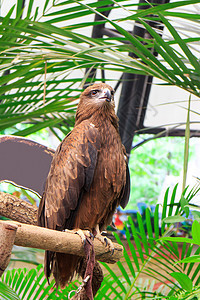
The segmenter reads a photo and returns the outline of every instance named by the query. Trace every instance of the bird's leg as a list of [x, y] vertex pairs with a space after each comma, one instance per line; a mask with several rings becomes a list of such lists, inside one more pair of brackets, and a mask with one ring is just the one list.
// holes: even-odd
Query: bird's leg
[[63, 231], [71, 233], [78, 234], [80, 237], [83, 245], [85, 245], [86, 241], [86, 237], [88, 237], [92, 239], [93, 241], [94, 237], [93, 234], [88, 230], [75, 229], [71, 230], [66, 229]]
[[[82, 299], [93, 300], [92, 280], [93, 276], [93, 271], [95, 263], [95, 256], [93, 242], [94, 237], [92, 233], [88, 230], [75, 229], [73, 230], [66, 230], [68, 231], [79, 235], [82, 241], [83, 246], [85, 254], [85, 257], [82, 261], [80, 265], [80, 270], [78, 270], [78, 273], [82, 272], [81, 273], [82, 279], [83, 277], [83, 282], [76, 292], [75, 296], [74, 296], [70, 299]], [[85, 262], [85, 270], [82, 270], [83, 261]]]
[[95, 229], [95, 233], [94, 236], [103, 244], [107, 247], [107, 245], [112, 254], [114, 253], [114, 246], [111, 240], [108, 238], [102, 235], [101, 234], [99, 228], [99, 226], [98, 223]]
[[90, 300], [93, 300], [92, 281], [93, 272], [95, 261], [95, 256], [93, 242], [92, 242], [94, 238], [93, 234], [88, 230], [83, 230], [79, 229], [74, 232], [77, 234], [81, 237], [82, 242], [84, 246], [85, 257], [86, 263], [86, 268], [84, 276], [84, 280], [88, 279], [87, 280], [85, 286], [84, 286], [86, 298]]
[[75, 230], [75, 234], [78, 234], [79, 235], [81, 239], [83, 244], [85, 245], [87, 237], [93, 240], [94, 238], [93, 234], [88, 230], [84, 230], [79, 229]]

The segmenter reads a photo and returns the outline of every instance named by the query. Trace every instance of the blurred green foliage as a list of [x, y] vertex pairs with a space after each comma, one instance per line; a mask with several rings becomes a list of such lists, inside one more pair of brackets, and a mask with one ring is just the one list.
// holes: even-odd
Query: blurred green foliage
[[[130, 173], [131, 177], [131, 194], [130, 201], [126, 209], [137, 209], [137, 202], [144, 202], [149, 204], [149, 205], [157, 203], [159, 195], [161, 191], [163, 183], [166, 177], [170, 175], [177, 176], [177, 180], [175, 180], [175, 183], [179, 181], [178, 176], [180, 176], [183, 166], [184, 142], [184, 137], [165, 137], [151, 140], [139, 147], [132, 150], [129, 162]], [[190, 160], [194, 156], [195, 150], [194, 144], [191, 140], [190, 149]], [[141, 136], [135, 136], [133, 141], [135, 145], [141, 141]], [[149, 137], [145, 136], [145, 139]]]

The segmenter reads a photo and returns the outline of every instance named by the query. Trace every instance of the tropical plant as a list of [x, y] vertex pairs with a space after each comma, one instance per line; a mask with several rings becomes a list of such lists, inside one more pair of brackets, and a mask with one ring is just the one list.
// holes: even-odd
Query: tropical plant
[[[28, 0], [26, 6], [22, 12], [22, 0], [16, 0], [16, 4], [0, 18], [0, 66], [1, 70], [0, 87], [0, 130], [3, 131], [8, 128], [13, 128], [13, 134], [25, 136], [48, 126], [60, 138], [57, 128], [65, 135], [73, 126], [76, 101], [85, 81], [93, 81], [95, 78], [87, 78], [90, 70], [94, 68], [110, 72], [106, 79], [113, 80], [113, 74], [124, 72], [149, 75], [156, 77], [171, 85], [175, 85], [199, 97], [200, 81], [199, 83], [200, 64], [198, 58], [199, 52], [195, 45], [200, 39], [199, 30], [195, 24], [199, 24], [200, 14], [193, 9], [187, 11], [188, 5], [194, 4], [199, 5], [199, 0], [176, 1], [161, 5], [156, 5], [146, 9], [135, 10], [136, 6], [127, 1], [117, 0], [106, 0], [87, 3], [76, 0], [46, 0], [42, 7], [38, 7], [35, 0]], [[188, 214], [187, 205], [199, 189], [194, 189], [187, 193], [187, 189], [183, 189], [181, 200], [176, 206], [174, 217], [173, 210], [177, 186], [173, 190], [169, 205], [169, 189], [166, 193], [161, 216], [162, 223], [159, 227], [159, 208], [157, 204], [154, 216], [154, 223], [150, 223], [150, 210], [146, 210], [146, 223], [148, 235], [146, 236], [143, 223], [140, 214], [137, 215], [139, 230], [136, 230], [130, 217], [126, 232], [129, 251], [124, 247], [124, 261], [117, 263], [118, 272], [122, 275], [117, 276], [108, 265], [102, 264], [108, 272], [97, 295], [96, 299], [165, 299], [195, 299], [199, 292], [199, 266], [191, 262], [179, 261], [189, 257], [192, 251], [199, 255], [199, 247], [196, 251], [192, 243], [187, 246], [183, 241], [181, 253], [178, 252], [178, 245], [176, 241], [163, 241], [158, 238], [170, 235], [175, 227], [173, 222], [182, 220], [184, 213]], [[22, 299], [26, 295], [27, 299], [33, 296], [39, 299], [55, 299], [65, 299], [65, 294], [58, 296], [51, 289], [53, 285], [47, 286], [41, 269], [37, 267], [35, 271], [19, 270], [8, 271], [2, 278], [0, 292], [3, 299]], [[93, 39], [78, 30], [103, 23], [120, 33], [117, 38]], [[135, 23], [146, 29], [149, 34], [147, 39], [133, 36], [124, 28], [124, 22]], [[169, 35], [161, 36], [161, 32], [157, 28], [153, 28], [148, 24], [152, 21], [163, 25], [167, 28]], [[155, 290], [155, 285], [148, 282], [141, 282], [140, 278], [143, 273], [161, 284], [159, 289]], [[115, 14], [105, 18], [102, 13], [111, 9], [115, 11], [120, 10], [124, 13], [123, 17], [117, 18]], [[101, 16], [103, 20], [99, 21], [88, 20], [95, 14]], [[190, 282], [185, 288], [179, 284], [180, 279], [185, 282]], [[182, 19], [187, 25], [177, 28], [175, 23], [181, 24]], [[26, 123], [25, 127], [18, 127], [17, 123]], [[128, 52], [134, 53], [137, 58], [128, 56]], [[156, 58], [153, 54], [153, 49], [159, 54]], [[97, 72], [97, 80], [102, 80]], [[120, 239], [115, 235], [118, 242], [121, 243]], [[86, 19], [80, 20], [83, 15]], [[154, 267], [158, 265], [159, 271]], [[85, 68], [89, 70], [86, 74]]]
[[[177, 299], [183, 299], [183, 295], [185, 299], [199, 299], [200, 293], [200, 287], [198, 283], [194, 288], [192, 280], [185, 274], [179, 272], [175, 272], [170, 275], [173, 277], [178, 281], [180, 285], [186, 292], [179, 291], [177, 294]], [[192, 239], [181, 237], [164, 237], [160, 239], [163, 241], [179, 243], [186, 243], [200, 246], [200, 225], [198, 221], [196, 220], [195, 219], [192, 225]], [[200, 262], [200, 257], [199, 253], [197, 254], [192, 255], [192, 252], [191, 255], [187, 257], [183, 258], [176, 263], [181, 263], [192, 264], [196, 263], [196, 264]], [[199, 284], [199, 278], [198, 279], [197, 278]]]
[[[200, 251], [200, 247], [196, 248], [194, 244], [200, 245], [200, 225], [196, 220], [192, 226], [192, 235], [193, 239], [172, 237], [169, 237], [176, 232], [180, 222], [190, 217], [190, 208], [197, 210], [191, 214], [199, 221], [200, 215], [197, 208], [190, 203], [200, 190], [199, 184], [188, 192], [188, 187], [184, 188], [179, 202], [176, 202], [178, 183], [174, 188], [170, 197], [169, 188], [166, 191], [161, 210], [158, 203], [155, 208], [153, 222], [152, 221], [152, 214], [149, 208], [146, 208], [145, 215], [145, 220], [138, 211], [137, 216], [137, 221], [138, 227], [136, 228], [133, 221], [130, 217], [125, 225], [126, 229], [126, 235], [129, 251], [124, 247], [124, 256], [123, 261], [117, 262], [118, 270], [113, 271], [107, 264], [103, 263], [102, 264], [109, 274], [105, 277], [101, 287], [96, 295], [95, 299], [134, 299], [167, 299], [171, 300], [178, 299], [197, 299], [200, 294], [200, 278], [199, 274]], [[186, 129], [184, 159], [184, 178], [186, 177], [188, 156], [189, 152], [189, 136], [190, 134], [189, 113], [186, 124]], [[141, 282], [141, 278], [145, 275], [148, 276], [150, 281]], [[124, 245], [116, 233], [115, 237], [119, 244]], [[9, 287], [5, 287], [5, 295], [11, 293]], [[178, 242], [182, 243], [181, 251], [179, 251]], [[22, 286], [26, 286], [27, 275]], [[69, 293], [71, 286], [65, 290]], [[78, 288], [77, 280], [74, 289]], [[154, 287], [159, 283], [159, 289]], [[47, 287], [47, 294], [50, 288]], [[156, 282], [151, 282], [153, 278]], [[65, 295], [61, 295], [62, 300]], [[1, 292], [4, 293], [4, 288]], [[30, 286], [32, 285], [30, 280]]]
[[44, 299], [48, 300], [59, 299], [68, 299], [68, 293], [72, 290], [76, 289], [80, 282], [75, 281], [63, 290], [59, 289], [58, 291], [55, 287], [55, 283], [53, 280], [49, 285], [48, 283], [46, 278], [45, 278], [42, 265], [38, 265], [36, 269], [27, 270], [26, 268], [20, 269], [15, 269], [6, 271], [3, 275], [0, 282], [0, 293], [1, 299], [10, 300], [30, 299], [35, 300]]
[[[180, 176], [183, 169], [183, 165], [184, 141], [183, 137], [166, 137], [162, 138], [150, 140], [146, 143], [137, 148], [132, 150], [129, 160], [129, 167], [131, 178], [131, 198], [126, 209], [137, 209], [137, 202], [141, 202], [145, 203], [149, 205], [156, 204], [163, 187], [163, 183], [167, 175], [168, 176], [174, 176], [174, 181], [177, 182]], [[194, 158], [195, 154], [194, 140], [190, 142], [190, 152], [189, 156], [190, 160]], [[142, 141], [143, 137], [134, 136], [134, 144], [136, 144], [141, 141]], [[145, 139], [152, 136], [145, 135]]]
[[[87, 4], [83, 1], [72, 0], [68, 1], [58, 0], [46, 0], [39, 8], [35, 0], [26, 1], [26, 7], [22, 10], [22, 0], [15, 0], [15, 5], [0, 18], [0, 47], [1, 51], [0, 58], [1, 77], [0, 82], [0, 131], [12, 126], [15, 130], [13, 133], [24, 136], [48, 126], [55, 134], [60, 136], [55, 129], [60, 129], [65, 135], [73, 125], [73, 120], [75, 108], [75, 100], [78, 96], [84, 81], [93, 81], [95, 78], [87, 78], [89, 72], [85, 73], [85, 69], [94, 68], [110, 72], [105, 76], [107, 80], [115, 78], [115, 74], [119, 73], [118, 79], [122, 72], [141, 74], [148, 74], [161, 79], [168, 84], [177, 86], [199, 97], [200, 81], [199, 83], [200, 64], [198, 59], [199, 53], [196, 43], [200, 41], [198, 27], [200, 17], [198, 10], [199, 0], [176, 1], [162, 5], [151, 4], [150, 8], [137, 10], [138, 4], [133, 4], [125, 0], [107, 0], [91, 2]], [[102, 22], [119, 33], [117, 37], [95, 39], [88, 36], [90, 26], [102, 24]], [[123, 26], [126, 22], [133, 27], [134, 22], [146, 29], [148, 37], [142, 39], [129, 33]], [[161, 37], [161, 32], [156, 28], [152, 28], [148, 23], [152, 21], [167, 28], [169, 34]], [[28, 124], [26, 128], [18, 129], [15, 125], [23, 121]], [[93, 21], [94, 13], [102, 17], [102, 21]], [[106, 18], [102, 13], [110, 10], [115, 11]], [[128, 56], [128, 52], [134, 53], [137, 58]], [[155, 57], [152, 50], [153, 48], [159, 55]], [[116, 17], [119, 10], [121, 17]], [[191, 4], [198, 6], [196, 10]], [[190, 11], [186, 10], [190, 4]], [[183, 27], [182, 19], [186, 25]], [[100, 76], [95, 80], [101, 80]]]
[[[153, 222], [152, 223], [150, 209], [146, 208], [145, 221], [145, 225], [139, 212], [137, 215], [138, 229], [136, 229], [130, 216], [126, 225], [126, 235], [127, 243], [126, 247], [117, 234], [114, 235], [119, 244], [123, 245], [124, 249], [123, 259], [116, 263], [115, 270], [105, 263], [101, 263], [104, 269], [105, 276], [102, 284], [95, 298], [99, 300], [102, 299], [166, 299], [170, 300], [179, 299], [199, 299], [200, 293], [200, 278], [199, 274], [200, 270], [199, 264], [200, 260], [200, 247], [196, 247], [194, 244], [200, 245], [199, 229], [200, 225], [196, 220], [193, 224], [192, 231], [193, 239], [176, 237], [171, 237], [177, 230], [177, 224], [181, 226], [180, 222], [184, 220], [186, 215], [186, 211], [190, 202], [199, 191], [200, 187], [195, 187], [189, 191], [187, 187], [184, 191], [179, 202], [175, 202], [178, 184], [173, 189], [171, 196], [168, 187], [164, 199], [163, 206], [157, 205], [155, 209]], [[53, 288], [54, 282], [53, 280], [49, 286], [40, 265], [29, 271], [25, 269], [15, 269], [5, 272], [1, 280], [0, 288], [0, 292], [2, 299], [66, 299], [71, 290], [77, 290], [80, 283], [75, 281], [62, 291], [58, 289], [57, 296]], [[147, 228], [147, 235], [145, 231]]]
[[[189, 191], [187, 187], [182, 194], [181, 199], [186, 199], [183, 206], [183, 200], [177, 203], [175, 200], [177, 189], [177, 184], [170, 195], [168, 188], [166, 192], [161, 212], [161, 225], [160, 225], [159, 211], [160, 207], [157, 205], [155, 211], [153, 225], [151, 221], [149, 208], [146, 209], [146, 225], [138, 212], [137, 217], [139, 229], [136, 229], [130, 216], [126, 228], [126, 235], [128, 247], [124, 247], [124, 255], [123, 260], [117, 263], [117, 267], [114, 272], [107, 264], [103, 263], [102, 264], [109, 274], [104, 280], [100, 290], [98, 292], [97, 299], [171, 299], [199, 299], [200, 289], [199, 263], [194, 264], [190, 257], [192, 252], [199, 257], [200, 249], [192, 244], [195, 242], [191, 239], [177, 238], [169, 238], [177, 229], [177, 223], [183, 221], [186, 207], [199, 190], [199, 186]], [[115, 233], [118, 243], [123, 244]], [[147, 280], [140, 281], [144, 276]], [[145, 227], [147, 227], [147, 235], [145, 232]], [[197, 230], [193, 230], [197, 236]], [[181, 241], [181, 248], [178, 243]], [[191, 243], [187, 246], [188, 240]]]

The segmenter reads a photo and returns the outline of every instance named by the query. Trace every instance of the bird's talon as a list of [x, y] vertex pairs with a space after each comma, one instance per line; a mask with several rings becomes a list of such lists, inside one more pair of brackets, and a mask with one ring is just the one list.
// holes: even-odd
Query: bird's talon
[[105, 245], [105, 247], [108, 247], [110, 252], [111, 252], [112, 256], [114, 252], [114, 246], [111, 240], [108, 238], [104, 236], [103, 236], [99, 233], [98, 232], [96, 236], [95, 236], [101, 243]]
[[111, 251], [111, 255], [115, 254], [114, 253], [114, 248], [112, 248]]
[[78, 234], [80, 236], [83, 246], [85, 246], [86, 242], [86, 237], [84, 232], [80, 229], [79, 229], [75, 231], [75, 234]]
[[108, 243], [108, 239], [105, 237], [104, 240], [107, 248]]
[[91, 238], [89, 239], [94, 240], [94, 235], [88, 230], [74, 229], [73, 231], [74, 233], [79, 235], [81, 239], [83, 246], [87, 245], [86, 244], [86, 238]]

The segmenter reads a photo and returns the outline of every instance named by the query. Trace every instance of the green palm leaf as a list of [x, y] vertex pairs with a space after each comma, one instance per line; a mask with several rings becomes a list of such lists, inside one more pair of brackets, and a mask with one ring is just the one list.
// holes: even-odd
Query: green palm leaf
[[[73, 105], [74, 90], [76, 93], [75, 98], [79, 96], [82, 84], [85, 80], [92, 81], [93, 79], [86, 79], [85, 68], [98, 68], [111, 72], [119, 73], [118, 79], [122, 72], [126, 72], [152, 75], [164, 80], [170, 84], [176, 85], [198, 96], [200, 84], [196, 79], [199, 72], [199, 62], [195, 52], [192, 47], [192, 42], [199, 39], [195, 37], [183, 37], [182, 33], [172, 26], [171, 21], [172, 16], [176, 21], [184, 17], [192, 24], [199, 21], [199, 15], [192, 10], [188, 13], [173, 12], [172, 8], [186, 7], [190, 4], [198, 3], [198, 1], [178, 1], [162, 5], [158, 5], [145, 9], [135, 10], [136, 6], [121, 0], [106, 0], [85, 4], [81, 1], [45, 1], [42, 8], [35, 7], [35, 0], [29, 0], [26, 4], [28, 8], [21, 13], [22, 1], [16, 1], [16, 16], [13, 18], [14, 6], [4, 18], [0, 17], [0, 30], [1, 34], [0, 43], [0, 72], [9, 71], [8, 75], [1, 76], [0, 83], [0, 99], [1, 103], [0, 112], [1, 120], [9, 117], [8, 122], [0, 124], [0, 130], [10, 127], [15, 127], [18, 121], [36, 125], [29, 130], [16, 133], [25, 135], [38, 130], [42, 128], [35, 122], [43, 123], [53, 129], [59, 127], [62, 132], [65, 125], [65, 120], [74, 116], [76, 105]], [[118, 38], [93, 39], [86, 35], [77, 32], [77, 28], [87, 28], [92, 25], [97, 25], [101, 23], [108, 24], [120, 33]], [[138, 21], [149, 33], [152, 39], [142, 39], [138, 37], [134, 37], [120, 25], [122, 21]], [[148, 21], [152, 20], [164, 24], [170, 32], [172, 39], [162, 38], [157, 30], [150, 27]], [[101, 14], [112, 9], [116, 11], [120, 9], [126, 16], [116, 20], [114, 16], [105, 17]], [[93, 17], [95, 13], [102, 16], [102, 21], [87, 21], [88, 16]], [[158, 52], [161, 57], [155, 57], [152, 53], [152, 47]], [[127, 52], [133, 52], [138, 58], [127, 57]], [[72, 103], [70, 110], [61, 102], [67, 100], [68, 104]], [[52, 122], [48, 123], [48, 113], [51, 113]], [[76, 70], [82, 73], [84, 78], [76, 74]], [[62, 26], [60, 22], [71, 25]], [[113, 80], [111, 75], [105, 79]], [[79, 21], [83, 15], [85, 20]], [[124, 39], [129, 43], [124, 45]], [[34, 117], [30, 114], [34, 110]], [[10, 118], [13, 113], [15, 119]], [[180, 50], [176, 50], [177, 44]], [[44, 105], [45, 111], [41, 109]]]
[[[183, 246], [180, 253], [178, 245], [175, 239], [167, 236], [173, 233], [172, 228], [167, 225], [162, 225], [162, 236], [167, 238], [164, 243], [156, 238], [159, 237], [154, 232], [159, 232], [159, 226], [158, 218], [159, 205], [157, 205], [155, 211], [154, 217], [157, 221], [152, 222], [150, 216], [150, 212], [149, 208], [146, 209], [144, 222], [142, 222], [141, 215], [137, 213], [137, 221], [140, 226], [136, 229], [132, 219], [130, 217], [126, 226], [127, 243], [129, 247], [129, 254], [125, 246], [123, 260], [117, 264], [119, 270], [114, 272], [110, 267], [105, 264], [103, 264], [110, 276], [102, 283], [102, 288], [106, 294], [114, 298], [114, 290], [120, 290], [120, 296], [118, 295], [119, 299], [132, 299], [134, 296], [134, 299], [140, 299], [141, 295], [153, 299], [166, 298], [171, 295], [176, 295], [177, 291], [183, 291], [183, 289], [179, 287], [178, 283], [174, 280], [170, 274], [174, 273], [187, 275], [193, 283], [194, 287], [199, 284], [198, 279], [199, 265], [192, 262], [186, 264], [181, 262], [179, 258], [189, 258], [192, 252], [195, 251], [197, 255], [200, 250], [196, 251], [194, 245], [186, 246], [185, 238], [176, 238], [184, 241]], [[175, 203], [177, 188], [176, 184], [170, 197], [169, 190], [165, 192], [164, 203], [162, 207], [161, 218], [165, 219], [172, 215], [172, 208]], [[168, 291], [163, 289], [159, 296], [159, 291], [150, 292], [149, 287], [141, 286], [139, 284], [140, 280], [144, 275], [154, 279], [163, 287], [168, 287]], [[196, 188], [191, 191], [186, 188], [183, 193], [184, 196], [189, 202], [195, 194]], [[178, 214], [182, 214], [184, 211], [180, 204], [178, 206]], [[118, 236], [115, 234], [117, 242], [123, 245]], [[108, 288], [111, 281], [112, 283], [112, 287]], [[154, 228], [152, 228], [152, 224], [154, 224]]]
[[1, 299], [10, 300], [20, 300], [20, 299], [16, 293], [11, 289], [13, 288], [11, 288], [4, 283], [2, 282], [0, 282], [0, 293]]
[[29, 270], [25, 269], [14, 269], [11, 271], [7, 271], [2, 275], [0, 283], [0, 291], [1, 299], [38, 299], [36, 300], [43, 299], [59, 299], [67, 299], [67, 296], [70, 290], [78, 289], [79, 282], [75, 281], [69, 285], [69, 286], [62, 290], [54, 288], [55, 283], [53, 280], [49, 285], [46, 278], [45, 278], [42, 265], [40, 265], [34, 269]]

